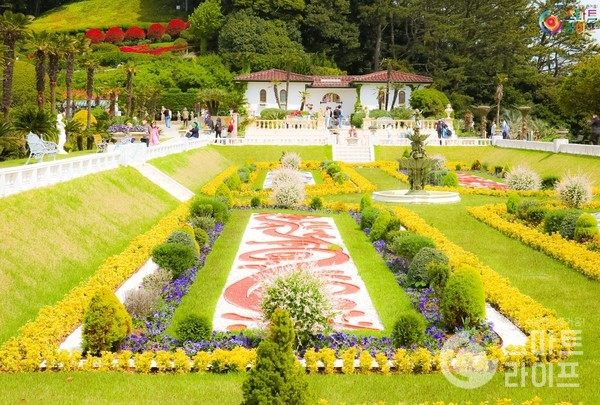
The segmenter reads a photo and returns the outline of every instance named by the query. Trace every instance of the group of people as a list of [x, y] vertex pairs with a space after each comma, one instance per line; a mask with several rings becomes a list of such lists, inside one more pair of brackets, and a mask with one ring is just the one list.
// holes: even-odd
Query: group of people
[[324, 113], [325, 121], [326, 128], [342, 128], [343, 115], [341, 105], [337, 105], [333, 110], [329, 106], [325, 109]]
[[[221, 118], [219, 116], [214, 122], [208, 111], [203, 119], [205, 127], [209, 130], [209, 134], [211, 137], [214, 133], [215, 139], [214, 143], [222, 142], [223, 136], [224, 125]], [[188, 132], [187, 131], [186, 137], [191, 138], [199, 138], [200, 125], [198, 121], [193, 121]], [[235, 137], [235, 129], [234, 117], [229, 122], [226, 129], [230, 137]]]
[[451, 130], [445, 121], [443, 117], [440, 117], [438, 121], [436, 122], [435, 127], [438, 137], [440, 141], [440, 146], [442, 143], [442, 138], [448, 138], [453, 135]]

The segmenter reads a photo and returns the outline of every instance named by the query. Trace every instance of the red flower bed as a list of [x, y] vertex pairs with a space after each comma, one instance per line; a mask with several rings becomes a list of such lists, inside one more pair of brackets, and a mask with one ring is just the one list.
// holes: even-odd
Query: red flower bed
[[168, 23], [167, 28], [166, 30], [169, 35], [174, 36], [178, 36], [181, 32], [182, 31], [186, 29], [186, 24], [183, 20], [179, 19], [173, 19]]
[[105, 41], [108, 42], [115, 44], [119, 43], [123, 41], [125, 37], [125, 34], [121, 28], [117, 27], [112, 27], [107, 31]]
[[91, 29], [90, 29], [86, 32], [85, 37], [89, 39], [92, 44], [97, 44], [103, 42], [105, 38], [105, 35], [103, 31], [99, 29], [93, 28]]
[[145, 39], [146, 34], [145, 34], [144, 30], [139, 27], [135, 26], [133, 26], [128, 29], [125, 33], [125, 39], [128, 40], [141, 40]]
[[153, 23], [155, 24], [150, 25], [147, 30], [147, 34], [148, 38], [159, 40], [165, 33], [165, 28], [162, 24], [158, 23]]
[[176, 48], [173, 46], [167, 46], [155, 49], [150, 49], [148, 43], [143, 45], [133, 46], [123, 46], [119, 48], [122, 52], [140, 53], [145, 54], [159, 55], [163, 53], [169, 51], [171, 51]]

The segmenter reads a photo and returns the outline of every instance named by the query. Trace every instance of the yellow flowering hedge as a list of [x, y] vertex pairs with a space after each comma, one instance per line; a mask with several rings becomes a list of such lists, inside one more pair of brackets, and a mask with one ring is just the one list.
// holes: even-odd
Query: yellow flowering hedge
[[[562, 319], [557, 318], [554, 311], [543, 306], [532, 298], [522, 293], [518, 289], [511, 285], [508, 279], [501, 276], [489, 267], [481, 263], [475, 255], [464, 250], [447, 239], [440, 231], [429, 225], [415, 213], [402, 207], [393, 207], [392, 209], [403, 224], [407, 229], [433, 239], [437, 247], [447, 255], [453, 268], [457, 268], [463, 265], [467, 265], [478, 270], [482, 277], [487, 301], [496, 308], [529, 336], [529, 340], [526, 348], [530, 348], [535, 346], [532, 335], [533, 331], [545, 331], [549, 334], [559, 335], [563, 334], [568, 336], [572, 333], [567, 322]], [[572, 351], [572, 343], [567, 339], [560, 346], [551, 348], [549, 353], [542, 353], [530, 354], [537, 359], [549, 358], [556, 361], [562, 354]], [[542, 336], [537, 334], [536, 339]], [[526, 362], [527, 358], [522, 359]]]
[[[510, 398], [500, 398], [493, 401], [488, 401], [488, 400], [479, 402], [480, 405], [541, 405], [544, 403], [542, 398], [536, 396], [530, 400], [526, 400], [522, 402], [514, 401]], [[457, 405], [463, 402], [457, 401], [431, 401], [433, 402], [425, 401], [427, 402], [415, 403], [412, 405]], [[561, 401], [559, 402], [555, 402], [555, 405], [568, 405], [581, 404], [581, 402], [576, 403], [565, 401]], [[327, 400], [321, 399], [318, 403], [318, 405], [333, 405], [335, 404], [330, 404]], [[386, 405], [385, 401], [378, 401], [377, 403], [373, 402], [373, 405]], [[477, 402], [467, 402], [467, 404], [474, 405], [478, 404]], [[363, 403], [359, 405], [366, 405], [366, 403]], [[341, 405], [346, 403], [340, 403]]]
[[[309, 185], [305, 187], [306, 195], [310, 197], [371, 192], [377, 190], [376, 186], [359, 174], [349, 165], [340, 162], [343, 172], [348, 174], [349, 180], [342, 184], [336, 184], [326, 171], [320, 171], [323, 179], [323, 184]], [[253, 190], [252, 188], [259, 171], [264, 170], [271, 170], [279, 167], [279, 162], [260, 162], [255, 163], [257, 170], [253, 172], [248, 183], [243, 183], [239, 191], [231, 191], [234, 197], [267, 197], [271, 194], [269, 190]], [[239, 166], [233, 166], [228, 168], [202, 187], [201, 193], [210, 196], [214, 196], [218, 187], [230, 176], [237, 172]], [[320, 161], [303, 161], [299, 170], [320, 170]]]
[[577, 242], [564, 239], [561, 235], [556, 233], [551, 235], [545, 234], [520, 223], [509, 222], [501, 216], [506, 213], [506, 206], [502, 204], [467, 208], [468, 212], [477, 219], [498, 230], [510, 237], [516, 239], [561, 261], [570, 267], [580, 272], [593, 279], [600, 280], [600, 253], [588, 250], [585, 246]]
[[8, 340], [0, 349], [0, 372], [36, 371], [44, 359], [54, 358], [59, 345], [82, 321], [84, 312], [96, 289], [102, 286], [108, 286], [113, 290], [117, 288], [133, 274], [150, 258], [153, 247], [163, 242], [169, 235], [183, 224], [189, 212], [188, 204], [184, 203], [164, 218], [148, 232], [135, 238], [123, 252], [116, 256], [108, 258], [98, 269], [88, 282], [75, 288], [60, 301], [53, 306], [47, 306], [41, 309], [38, 316], [35, 320], [24, 325], [19, 331], [19, 335]]

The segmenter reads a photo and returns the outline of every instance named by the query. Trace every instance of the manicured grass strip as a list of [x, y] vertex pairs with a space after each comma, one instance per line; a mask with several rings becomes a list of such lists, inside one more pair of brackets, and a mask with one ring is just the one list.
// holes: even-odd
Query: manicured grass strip
[[259, 170], [259, 173], [258, 173], [255, 181], [252, 188], [254, 190], [262, 190], [268, 173], [268, 170]]
[[[587, 174], [596, 181], [600, 180], [600, 157], [564, 154], [557, 154], [548, 152], [503, 148], [489, 146], [475, 147], [445, 146], [434, 146], [428, 145], [426, 149], [429, 156], [436, 154], [441, 154], [449, 161], [459, 161], [471, 165], [476, 159], [491, 166], [503, 166], [509, 163], [514, 166], [525, 164], [542, 176], [551, 175], [564, 176], [568, 171], [575, 172], [579, 170]], [[395, 160], [400, 157], [407, 147], [393, 146], [375, 146], [375, 152], [376, 160]]]
[[234, 210], [230, 219], [225, 226], [223, 232], [215, 244], [202, 269], [198, 271], [197, 278], [189, 292], [183, 299], [181, 304], [175, 312], [172, 324], [167, 333], [174, 334], [174, 326], [182, 319], [191, 314], [205, 316], [211, 323], [217, 302], [221, 294], [236, 257], [237, 251], [251, 214], [251, 211]]
[[600, 254], [597, 252], [592, 252], [583, 245], [573, 241], [566, 240], [558, 234], [548, 235], [522, 224], [510, 222], [501, 217], [502, 214], [506, 214], [506, 204], [498, 204], [479, 207], [473, 207], [468, 209], [469, 214], [486, 224], [500, 231], [507, 236], [518, 240], [563, 262], [573, 269], [580, 272], [593, 279], [600, 280]]
[[212, 145], [207, 148], [212, 148], [220, 153], [224, 157], [236, 165], [243, 165], [248, 162], [257, 162], [278, 161], [284, 152], [297, 152], [301, 157], [302, 161], [311, 160], [323, 161], [332, 159], [332, 152], [330, 146], [305, 146], [283, 145], [238, 146], [232, 147], [216, 146]]
[[378, 168], [360, 167], [354, 169], [368, 180], [376, 185], [378, 190], [393, 190], [408, 189], [408, 185], [393, 177]]
[[324, 182], [321, 171], [319, 170], [312, 170], [311, 172], [313, 176], [316, 185], [317, 184], [323, 184]]
[[[385, 330], [383, 334], [388, 336], [400, 313], [406, 311], [414, 311], [409, 298], [398, 284], [397, 280], [361, 229], [348, 213], [333, 216], [345, 244], [366, 286], [372, 301], [384, 326]], [[360, 331], [359, 334], [374, 334]]]
[[0, 271], [0, 344], [15, 334], [21, 325], [36, 317], [40, 308], [55, 303], [74, 287], [94, 274], [98, 267], [106, 258], [119, 253], [136, 237], [151, 228], [162, 217], [177, 206], [177, 201], [158, 186], [148, 180], [135, 169], [122, 167], [117, 169], [87, 176], [49, 187], [37, 189], [0, 199]]

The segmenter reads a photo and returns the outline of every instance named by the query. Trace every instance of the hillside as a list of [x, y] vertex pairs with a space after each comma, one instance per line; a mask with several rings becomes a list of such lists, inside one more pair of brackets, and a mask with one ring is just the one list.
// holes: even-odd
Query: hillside
[[34, 20], [30, 27], [35, 31], [47, 30], [54, 31], [70, 31], [85, 30], [89, 28], [108, 28], [113, 26], [126, 27], [134, 25], [145, 27], [155, 22], [167, 22], [173, 18], [185, 18], [186, 14], [166, 5], [160, 0], [85, 0], [56, 8]]

